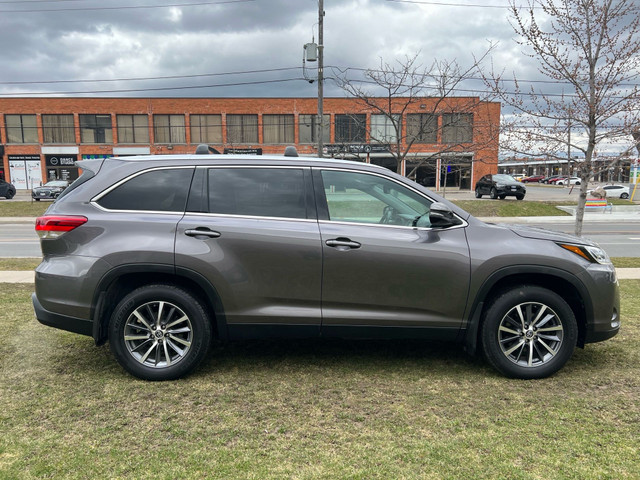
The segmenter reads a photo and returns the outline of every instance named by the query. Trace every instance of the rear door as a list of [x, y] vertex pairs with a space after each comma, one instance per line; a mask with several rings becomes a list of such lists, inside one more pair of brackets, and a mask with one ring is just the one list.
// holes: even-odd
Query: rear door
[[381, 175], [363, 172], [325, 169], [314, 169], [315, 186], [318, 197], [319, 220], [324, 256], [322, 290], [323, 332], [339, 327], [380, 327], [377, 332], [389, 330], [383, 327], [416, 327], [430, 330], [429, 336], [448, 338], [455, 336], [461, 324], [468, 293], [470, 262], [464, 227], [441, 230], [429, 228], [428, 213], [432, 201], [417, 191]]
[[179, 224], [176, 237], [175, 257], [176, 267], [190, 270], [204, 276], [217, 291], [221, 301], [230, 335], [234, 337], [260, 336], [268, 330], [270, 335], [277, 334], [279, 328], [285, 334], [308, 336], [318, 333], [321, 318], [320, 301], [322, 263], [322, 251], [312, 192], [310, 169], [299, 167], [249, 167], [225, 166], [217, 167], [197, 168], [186, 214]]

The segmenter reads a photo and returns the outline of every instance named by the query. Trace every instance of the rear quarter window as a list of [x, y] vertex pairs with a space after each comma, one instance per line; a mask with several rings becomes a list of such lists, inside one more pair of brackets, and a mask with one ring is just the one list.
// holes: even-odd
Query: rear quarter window
[[95, 200], [101, 207], [112, 210], [154, 211], [171, 212], [184, 212], [187, 198], [193, 174], [193, 168], [178, 168], [174, 169], [162, 169], [145, 172], [127, 180], [106, 193]]

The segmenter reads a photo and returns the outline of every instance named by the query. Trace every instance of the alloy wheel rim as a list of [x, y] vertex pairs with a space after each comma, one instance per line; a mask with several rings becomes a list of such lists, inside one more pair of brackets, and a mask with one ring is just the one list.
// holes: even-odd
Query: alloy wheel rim
[[536, 302], [525, 302], [517, 305], [510, 309], [500, 322], [498, 330], [498, 340], [502, 352], [511, 362], [523, 367], [539, 367], [548, 363], [553, 360], [560, 350], [564, 339], [564, 331], [561, 320], [554, 310], [544, 304]]
[[174, 304], [164, 301], [152, 301], [137, 307], [129, 316], [125, 324], [123, 335], [124, 342], [130, 355], [142, 365], [153, 368], [166, 368], [174, 365], [184, 359], [191, 347], [193, 339], [193, 331], [191, 321], [184, 311]]

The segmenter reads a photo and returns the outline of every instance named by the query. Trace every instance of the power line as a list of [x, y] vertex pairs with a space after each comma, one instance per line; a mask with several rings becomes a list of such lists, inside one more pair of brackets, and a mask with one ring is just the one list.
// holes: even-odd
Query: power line
[[284, 67], [280, 68], [227, 72], [184, 75], [161, 76], [151, 77], [135, 77], [127, 78], [105, 79], [89, 79], [67, 80], [32, 81], [18, 81], [0, 82], [0, 85], [21, 85], [77, 83], [97, 83], [114, 82], [137, 81], [195, 78], [230, 75], [238, 75], [275, 72], [295, 70], [300, 70], [302, 67]]
[[45, 9], [17, 10], [0, 10], [0, 13], [31, 13], [54, 12], [85, 11], [123, 10], [134, 9], [144, 9], [167, 8], [194, 6], [216, 5], [233, 4], [253, 2], [257, 0], [217, 0], [215, 1], [197, 2], [191, 3], [175, 4], [153, 5], [133, 5], [113, 7], [73, 7], [67, 8]]
[[220, 84], [186, 86], [133, 89], [98, 90], [91, 91], [39, 92], [24, 92], [0, 93], [0, 97], [16, 97], [36, 95], [70, 95], [111, 93], [128, 93], [139, 92], [158, 91], [181, 90], [185, 90], [207, 88], [213, 88], [237, 86], [257, 85], [264, 84], [288, 82], [302, 80], [307, 81], [301, 77], [293, 78], [269, 80]]

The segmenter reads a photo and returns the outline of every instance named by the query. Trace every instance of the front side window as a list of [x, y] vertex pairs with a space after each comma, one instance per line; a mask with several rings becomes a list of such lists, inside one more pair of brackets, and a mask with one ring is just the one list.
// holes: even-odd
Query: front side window
[[104, 208], [112, 210], [154, 211], [167, 212], [184, 212], [187, 197], [193, 173], [193, 168], [184, 168], [180, 169], [163, 169], [146, 172], [129, 179], [98, 199], [97, 203]]
[[5, 117], [6, 130], [8, 143], [38, 143], [38, 137], [36, 119], [36, 115], [24, 115], [18, 114], [14, 115], [8, 114]]
[[155, 144], [182, 144], [186, 143], [186, 138], [185, 119], [184, 115], [168, 115], [161, 114], [153, 116]]
[[473, 114], [452, 113], [443, 115], [442, 138], [443, 143], [448, 144], [471, 143], [473, 140]]
[[362, 143], [366, 141], [366, 115], [362, 114], [350, 114], [346, 115], [335, 115], [335, 139], [336, 143]]
[[232, 144], [245, 143], [252, 144], [258, 143], [258, 116], [254, 114], [238, 115], [240, 114], [230, 114], [226, 116], [227, 136], [227, 143]]
[[136, 114], [132, 115], [128, 114], [123, 114], [121, 115], [117, 115], [116, 119], [117, 123], [118, 143], [125, 144], [134, 144], [139, 143], [148, 144], [149, 140], [148, 115]]
[[[299, 136], [300, 138], [299, 143], [304, 144], [312, 144], [318, 142], [318, 136], [317, 132], [318, 122], [318, 116], [316, 115], [301, 114], [299, 117]], [[323, 115], [322, 138], [324, 145], [330, 142], [330, 115]]]
[[300, 169], [278, 168], [211, 168], [208, 175], [209, 212], [217, 214], [304, 219], [307, 215], [304, 176], [304, 171]]
[[395, 143], [401, 130], [400, 123], [400, 119], [399, 115], [393, 115], [393, 120], [390, 116], [377, 114], [375, 115], [371, 115], [371, 122], [370, 135], [372, 141], [383, 143]]
[[53, 115], [49, 114], [42, 114], [43, 139], [45, 144], [76, 144], [74, 125], [74, 119], [72, 114]]
[[81, 143], [113, 143], [112, 130], [112, 123], [110, 115], [94, 115], [80, 114], [79, 119], [81, 138]]
[[195, 115], [191, 114], [190, 119], [191, 143], [220, 144], [222, 143], [222, 119], [221, 115]]
[[370, 224], [381, 224], [401, 226], [414, 226], [429, 227], [428, 217], [431, 201], [408, 188], [386, 178], [370, 174], [329, 170], [323, 170], [322, 177], [330, 221]]
[[294, 115], [288, 114], [279, 115], [263, 114], [262, 118], [263, 124], [263, 143], [268, 144], [290, 144], [294, 143]]

